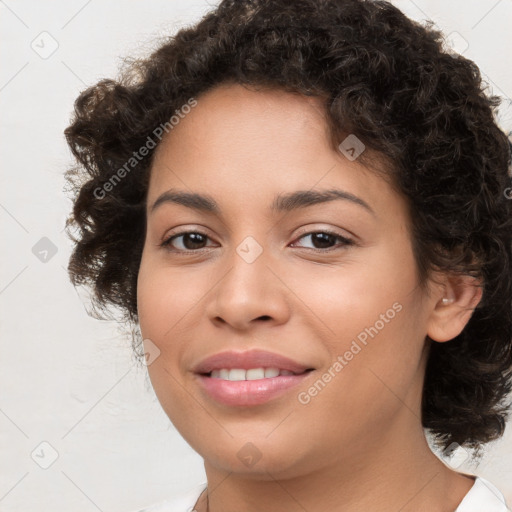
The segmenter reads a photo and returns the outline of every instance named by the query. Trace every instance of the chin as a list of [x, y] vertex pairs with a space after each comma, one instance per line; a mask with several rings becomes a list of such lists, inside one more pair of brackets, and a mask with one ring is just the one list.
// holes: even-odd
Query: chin
[[297, 452], [296, 447], [298, 443], [291, 443], [287, 446], [280, 438], [270, 439], [263, 437], [250, 440], [246, 435], [242, 438], [231, 438], [222, 448], [219, 443], [215, 443], [216, 449], [213, 453], [207, 446], [205, 450], [195, 450], [205, 459], [205, 466], [211, 465], [224, 471], [238, 474], [260, 480], [271, 480], [275, 478], [290, 478], [311, 471], [311, 466], [306, 460], [306, 454]]

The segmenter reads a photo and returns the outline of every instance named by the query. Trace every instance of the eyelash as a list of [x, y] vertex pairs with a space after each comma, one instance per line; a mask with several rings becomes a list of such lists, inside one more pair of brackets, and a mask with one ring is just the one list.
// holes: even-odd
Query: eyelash
[[[348, 246], [355, 245], [354, 241], [339, 234], [333, 231], [327, 230], [320, 230], [316, 231], [311, 231], [303, 233], [299, 236], [298, 240], [304, 237], [316, 234], [325, 234], [333, 236], [341, 241], [341, 246], [328, 248], [329, 249], [305, 248], [311, 251], [322, 253], [324, 253], [342, 249]], [[208, 239], [209, 239], [208, 235], [200, 231], [184, 231], [173, 234], [159, 245], [169, 252], [187, 254], [197, 253], [208, 248], [192, 249], [185, 250], [172, 248], [171, 245], [172, 241], [177, 238], [189, 234], [198, 234]]]

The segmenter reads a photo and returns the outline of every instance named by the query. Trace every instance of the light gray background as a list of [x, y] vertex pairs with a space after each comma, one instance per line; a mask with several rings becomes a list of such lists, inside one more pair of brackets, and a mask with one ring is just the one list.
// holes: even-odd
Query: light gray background
[[[56, 510], [128, 512], [177, 494], [205, 479], [201, 458], [182, 440], [160, 408], [143, 370], [136, 368], [127, 340], [120, 335], [114, 322], [102, 322], [88, 317], [83, 301], [68, 281], [65, 269], [72, 245], [62, 231], [71, 203], [63, 191], [63, 172], [73, 163], [63, 137], [63, 129], [68, 125], [74, 100], [81, 90], [102, 78], [115, 77], [123, 55], [141, 56], [155, 47], [155, 39], [193, 22], [212, 7], [205, 0], [125, 0], [121, 1], [79, 0], [30, 1], [0, 0], [0, 107], [1, 111], [0, 144], [3, 185], [0, 190], [0, 217], [2, 228], [2, 264], [0, 268], [0, 327], [2, 356], [0, 360], [0, 508], [3, 512]], [[503, 121], [511, 130], [510, 99], [512, 95], [512, 0], [467, 1], [397, 0], [395, 4], [416, 20], [432, 19], [447, 34], [450, 45], [478, 63], [494, 92], [508, 99], [501, 111]], [[510, 425], [503, 439], [489, 446], [480, 467], [462, 465], [457, 469], [481, 475], [498, 485], [512, 504], [512, 432]], [[58, 251], [43, 263], [32, 250], [46, 236]], [[52, 44], [59, 46], [51, 56]]]

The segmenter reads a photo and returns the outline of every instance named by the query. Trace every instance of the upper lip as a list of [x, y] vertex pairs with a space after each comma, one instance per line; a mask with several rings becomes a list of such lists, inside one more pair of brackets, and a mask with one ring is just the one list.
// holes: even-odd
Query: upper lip
[[231, 369], [236, 368], [241, 369], [262, 368], [277, 368], [283, 370], [288, 370], [294, 373], [301, 373], [313, 367], [302, 364], [287, 357], [274, 353], [262, 350], [251, 350], [242, 352], [230, 351], [221, 352], [208, 357], [199, 362], [193, 369], [194, 373], [204, 374], [216, 369]]

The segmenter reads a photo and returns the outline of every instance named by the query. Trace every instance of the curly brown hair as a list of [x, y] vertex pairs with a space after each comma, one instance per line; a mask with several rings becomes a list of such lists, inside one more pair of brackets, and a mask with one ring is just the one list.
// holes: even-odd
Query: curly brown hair
[[[106, 317], [109, 306], [121, 312], [128, 325], [137, 326], [137, 277], [146, 232], [145, 204], [154, 146], [127, 171], [126, 164], [151, 138], [183, 105], [219, 84], [232, 82], [255, 88], [278, 88], [291, 92], [322, 98], [334, 146], [348, 133], [354, 134], [387, 162], [386, 177], [409, 202], [413, 231], [413, 247], [422, 287], [434, 270], [474, 276], [482, 280], [483, 296], [462, 333], [447, 343], [431, 343], [422, 400], [422, 423], [442, 448], [455, 442], [473, 449], [502, 435], [510, 406], [506, 399], [512, 388], [512, 204], [505, 191], [512, 190], [509, 176], [510, 150], [507, 137], [497, 124], [495, 116], [500, 98], [486, 94], [477, 65], [445, 48], [442, 33], [431, 24], [412, 21], [388, 2], [363, 0], [225, 0], [193, 26], [184, 28], [164, 41], [148, 58], [131, 59], [117, 80], [105, 79], [82, 92], [75, 102], [74, 116], [64, 135], [78, 163], [65, 174], [73, 192], [73, 210], [65, 226], [77, 228], [77, 237], [68, 232], [75, 245], [67, 268], [73, 285], [91, 285], [96, 315]], [[112, 179], [124, 165], [125, 171], [113, 186]], [[135, 334], [132, 340], [134, 349], [142, 342]]]

